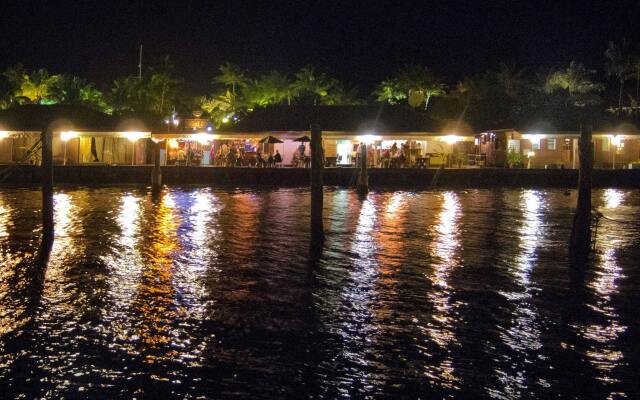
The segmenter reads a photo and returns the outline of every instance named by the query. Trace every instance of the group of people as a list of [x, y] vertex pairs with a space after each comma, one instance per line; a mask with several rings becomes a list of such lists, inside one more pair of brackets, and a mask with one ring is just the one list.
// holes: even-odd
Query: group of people
[[270, 154], [265, 158], [259, 150], [256, 154], [256, 158], [255, 167], [276, 167], [282, 165], [282, 156], [277, 149], [274, 154]]

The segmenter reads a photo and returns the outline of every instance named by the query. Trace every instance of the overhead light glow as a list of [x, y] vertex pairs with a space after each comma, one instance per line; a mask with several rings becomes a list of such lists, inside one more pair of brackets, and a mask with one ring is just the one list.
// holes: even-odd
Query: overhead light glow
[[230, 117], [226, 116], [222, 118], [222, 123], [226, 124], [227, 123], [229, 122], [229, 118]]
[[461, 137], [456, 135], [448, 135], [443, 137], [440, 139], [447, 143], [450, 144], [454, 144], [460, 141], [461, 139]]
[[364, 135], [356, 137], [358, 141], [367, 145], [373, 144], [373, 143], [382, 139], [378, 136], [373, 134], [366, 134]]
[[535, 156], [535, 152], [531, 151], [530, 150], [527, 154], [528, 157], [533, 157]]
[[545, 139], [547, 135], [538, 133], [534, 133], [536, 134], [523, 134], [522, 137], [524, 139], [534, 141], [540, 141], [541, 139]]
[[136, 142], [136, 141], [145, 137], [147, 135], [143, 132], [124, 132], [123, 131], [122, 136], [132, 142]]
[[66, 142], [79, 136], [78, 132], [70, 131], [62, 131], [60, 135], [60, 139], [64, 142]]
[[216, 138], [216, 136], [217, 135], [204, 133], [203, 132], [201, 133], [195, 134], [191, 136], [191, 138], [199, 143], [204, 145], [208, 144]]
[[7, 131], [0, 131], [0, 140], [5, 138], [9, 137], [9, 132]]
[[614, 135], [609, 135], [611, 142], [615, 147], [621, 147], [622, 141], [624, 137], [623, 135], [619, 135], [613, 134]]

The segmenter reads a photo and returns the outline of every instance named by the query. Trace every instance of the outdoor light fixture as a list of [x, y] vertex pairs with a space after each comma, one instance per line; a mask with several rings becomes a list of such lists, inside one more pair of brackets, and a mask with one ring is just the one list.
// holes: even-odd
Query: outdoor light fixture
[[216, 138], [216, 135], [212, 134], [203, 133], [199, 133], [191, 136], [192, 139], [201, 144], [204, 145], [208, 144]]
[[615, 159], [617, 151], [623, 146], [622, 139], [623, 141], [623, 135], [622, 135], [612, 134], [614, 135], [609, 135], [609, 136], [611, 143], [614, 147], [612, 153], [612, 169], [615, 169], [616, 162]]
[[461, 137], [456, 135], [449, 135], [442, 137], [442, 139], [441, 140], [451, 145], [456, 143], [461, 140]]
[[5, 138], [9, 137], [9, 132], [7, 131], [0, 131], [0, 140], [4, 139]]
[[624, 135], [620, 135], [612, 134], [614, 135], [609, 135], [609, 139], [610, 138], [612, 144], [617, 148], [621, 147], [622, 141], [624, 137], [622, 136]]
[[180, 120], [176, 118], [172, 120], [174, 126], [178, 126], [180, 121], [178, 121]]
[[358, 141], [367, 145], [371, 145], [372, 144], [376, 141], [380, 141], [380, 137], [376, 135], [372, 134], [366, 134], [364, 135], [356, 137]]
[[159, 138], [151, 138], [151, 140], [155, 143], [159, 143], [165, 139]]
[[60, 135], [60, 139], [64, 142], [66, 142], [79, 136], [78, 132], [70, 131], [62, 131]]
[[222, 118], [222, 123], [226, 124], [227, 123], [229, 122], [229, 118], [230, 117], [226, 116]]
[[535, 152], [533, 151], [529, 151], [527, 154], [528, 157], [531, 158], [529, 157], [533, 157], [535, 156]]
[[142, 138], [146, 135], [144, 132], [133, 132], [129, 131], [127, 132], [123, 132], [122, 135], [123, 137], [132, 142], [136, 142], [138, 140]]

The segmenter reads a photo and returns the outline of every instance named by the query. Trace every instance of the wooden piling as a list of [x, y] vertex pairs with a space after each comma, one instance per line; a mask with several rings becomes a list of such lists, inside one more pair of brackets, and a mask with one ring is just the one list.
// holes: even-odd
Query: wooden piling
[[580, 160], [577, 207], [574, 216], [572, 229], [569, 246], [569, 253], [571, 265], [581, 265], [585, 263], [589, 257], [591, 241], [591, 195], [592, 181], [593, 155], [592, 132], [591, 125], [587, 123], [583, 123], [581, 127], [581, 136], [579, 140], [579, 154]]
[[367, 194], [369, 190], [369, 184], [367, 166], [367, 149], [366, 144], [360, 144], [360, 166], [358, 174], [357, 185], [357, 191], [360, 196], [363, 196]]
[[154, 166], [152, 172], [151, 181], [152, 189], [152, 193], [156, 194], [161, 191], [162, 183], [162, 175], [160, 163], [160, 142], [153, 141], [153, 157]]
[[311, 124], [311, 154], [312, 158], [311, 163], [311, 223], [312, 247], [320, 247], [324, 239], [323, 222], [323, 161], [322, 136], [321, 127], [317, 124]]
[[42, 131], [41, 136], [42, 145], [41, 149], [42, 157], [41, 169], [42, 183], [42, 219], [43, 235], [42, 240], [43, 246], [53, 242], [54, 234], [53, 197], [53, 168], [52, 145], [52, 130], [48, 128]]

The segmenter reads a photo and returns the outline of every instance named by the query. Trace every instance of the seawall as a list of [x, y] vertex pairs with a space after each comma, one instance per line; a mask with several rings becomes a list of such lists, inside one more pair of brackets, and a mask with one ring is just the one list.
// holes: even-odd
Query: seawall
[[[406, 169], [369, 169], [370, 186], [374, 187], [431, 188], [436, 174], [435, 187], [471, 188], [494, 187], [549, 187], [572, 188], [577, 186], [578, 170], [509, 169], [493, 168], [455, 169], [411, 169]], [[298, 168], [233, 168], [211, 167], [182, 167], [170, 166], [162, 168], [164, 184], [177, 185], [186, 184], [304, 186], [309, 184], [310, 170]], [[85, 165], [81, 166], [54, 166], [54, 181], [59, 184], [88, 185], [106, 185], [129, 184], [149, 185], [153, 166], [120, 166]], [[640, 188], [640, 170], [593, 170], [593, 187]], [[40, 167], [21, 164], [15, 168], [5, 181], [0, 182], [0, 186], [25, 186], [38, 185], [40, 181]], [[356, 172], [355, 168], [326, 168], [324, 172], [324, 185], [349, 186], [354, 185]], [[4, 169], [9, 166], [0, 166], [0, 175]]]

